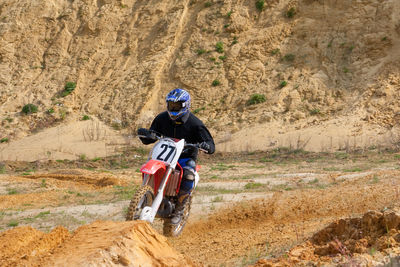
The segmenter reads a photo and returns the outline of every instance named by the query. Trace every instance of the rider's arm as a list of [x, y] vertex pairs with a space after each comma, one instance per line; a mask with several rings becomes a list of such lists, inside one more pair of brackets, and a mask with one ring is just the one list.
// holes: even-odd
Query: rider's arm
[[200, 143], [204, 142], [208, 144], [209, 147], [206, 152], [208, 153], [206, 154], [213, 154], [215, 151], [215, 146], [214, 141], [210, 133], [206, 127], [204, 126], [206, 125], [200, 125], [197, 130], [199, 137], [199, 143]]
[[[153, 121], [150, 127], [150, 129], [151, 131], [160, 132], [159, 129], [160, 128], [159, 126], [160, 116], [157, 116]], [[149, 137], [149, 138], [139, 136], [139, 137], [143, 144], [147, 145], [148, 144], [154, 143], [157, 139]]]

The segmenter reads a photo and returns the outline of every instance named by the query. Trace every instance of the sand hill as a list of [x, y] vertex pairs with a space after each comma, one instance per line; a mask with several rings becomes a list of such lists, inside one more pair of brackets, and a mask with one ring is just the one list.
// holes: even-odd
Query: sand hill
[[[400, 47], [400, 3], [395, 0], [348, 1], [344, 0], [271, 0], [257, 6], [256, 1], [214, 0], [155, 1], [113, 0], [83, 1], [45, 1], [11, 0], [0, 5], [0, 137], [3, 141], [0, 147], [4, 159], [22, 147], [22, 143], [7, 150], [6, 146], [36, 132], [63, 125], [82, 131], [76, 123], [86, 115], [126, 134], [132, 133], [138, 126], [147, 126], [155, 114], [164, 109], [164, 95], [174, 87], [185, 87], [193, 96], [193, 110], [211, 129], [221, 151], [267, 149], [285, 146], [316, 151], [366, 147], [397, 143], [397, 126], [399, 117]], [[38, 108], [38, 112], [26, 116], [21, 110], [25, 104], [35, 104]], [[62, 150], [42, 145], [40, 154]], [[65, 94], [67, 83], [73, 84], [73, 88]], [[69, 153], [77, 155], [83, 152], [72, 149]], [[61, 139], [69, 130], [59, 133]]]

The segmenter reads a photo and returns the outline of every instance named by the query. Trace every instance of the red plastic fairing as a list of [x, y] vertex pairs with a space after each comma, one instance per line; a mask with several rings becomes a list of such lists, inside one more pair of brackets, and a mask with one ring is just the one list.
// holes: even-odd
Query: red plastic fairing
[[163, 162], [151, 159], [141, 167], [140, 171], [143, 173], [148, 174], [155, 174], [159, 169], [166, 170], [166, 166]]
[[183, 173], [183, 169], [179, 163], [177, 163], [176, 168], [177, 169], [180, 171], [180, 176], [178, 185], [176, 189], [176, 194], [178, 194], [180, 189], [180, 186], [182, 181]]
[[196, 165], [196, 172], [198, 172], [200, 170], [201, 166], [200, 165]]

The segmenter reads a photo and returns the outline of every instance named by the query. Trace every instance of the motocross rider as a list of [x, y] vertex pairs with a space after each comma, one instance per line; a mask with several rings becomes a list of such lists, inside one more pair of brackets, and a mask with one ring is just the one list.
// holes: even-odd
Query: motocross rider
[[[157, 115], [150, 126], [150, 130], [154, 131], [164, 136], [172, 138], [183, 139], [188, 143], [195, 144], [199, 144], [199, 148], [203, 149], [206, 153], [211, 154], [215, 152], [215, 145], [211, 134], [201, 120], [197, 118], [194, 114], [190, 112], [191, 98], [189, 93], [185, 90], [177, 88], [168, 93], [166, 97], [167, 110]], [[194, 186], [194, 175], [198, 150], [193, 148], [191, 149], [185, 149], [178, 161], [183, 169], [183, 176], [178, 195], [178, 202], [176, 206], [175, 211], [170, 223], [177, 224], [181, 221], [185, 204], [188, 200]], [[138, 135], [147, 137], [140, 137], [142, 143], [147, 145], [156, 141], [152, 132], [140, 127], [138, 130]]]

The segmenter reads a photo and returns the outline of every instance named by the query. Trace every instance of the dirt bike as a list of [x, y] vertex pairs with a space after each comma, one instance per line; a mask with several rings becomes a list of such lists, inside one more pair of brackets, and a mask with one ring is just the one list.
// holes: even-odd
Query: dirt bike
[[[178, 162], [179, 157], [185, 149], [196, 149], [201, 150], [198, 144], [193, 144], [185, 143], [184, 139], [180, 140], [161, 136], [154, 133], [153, 138], [159, 139], [151, 151], [148, 160], [141, 168], [143, 182], [139, 189], [135, 193], [130, 203], [126, 218], [126, 220], [144, 220], [152, 224], [156, 216], [164, 220], [163, 227], [163, 234], [167, 236], [176, 236], [180, 235], [189, 217], [191, 204], [192, 195], [190, 194], [188, 201], [185, 201], [182, 219], [178, 224], [172, 224], [171, 219], [174, 213], [178, 198], [178, 194], [183, 174], [183, 169]], [[198, 172], [200, 166], [197, 164], [195, 174], [194, 189], [197, 185], [200, 178]], [[149, 137], [147, 136], [139, 135], [139, 137]]]

